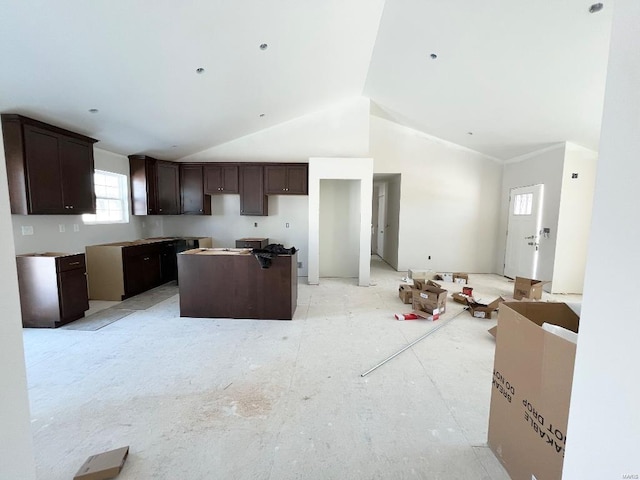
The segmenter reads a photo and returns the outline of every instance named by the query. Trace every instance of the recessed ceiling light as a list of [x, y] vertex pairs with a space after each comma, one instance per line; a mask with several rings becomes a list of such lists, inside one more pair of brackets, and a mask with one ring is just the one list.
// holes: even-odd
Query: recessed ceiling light
[[436, 59], [438, 58], [437, 54], [433, 53], [431, 53], [430, 56], [430, 58], [435, 60]]
[[262, 50], [266, 50], [268, 48], [268, 44], [264, 43], [263, 43], [258, 47]]
[[93, 109], [89, 109], [88, 111], [93, 114], [95, 114], [99, 112], [99, 110], [95, 108], [91, 108]]
[[196, 73], [199, 74], [203, 74], [205, 71], [205, 69], [201, 67], [200, 67], [196, 69]]
[[591, 13], [596, 13], [602, 10], [603, 8], [603, 3], [595, 3], [590, 6], [589, 11]]

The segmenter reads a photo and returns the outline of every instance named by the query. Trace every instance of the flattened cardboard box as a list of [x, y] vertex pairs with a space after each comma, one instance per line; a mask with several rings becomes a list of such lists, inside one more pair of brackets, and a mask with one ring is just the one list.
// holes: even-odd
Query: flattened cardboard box
[[412, 290], [413, 290], [411, 285], [404, 284], [400, 284], [399, 289], [399, 297], [405, 305], [406, 304], [411, 304], [412, 302]]
[[72, 480], [103, 480], [115, 478], [119, 474], [123, 467], [129, 451], [129, 446], [90, 456], [80, 468]]
[[488, 443], [513, 480], [560, 480], [562, 472], [576, 345], [541, 328], [542, 323], [549, 322], [577, 332], [580, 318], [564, 303], [510, 302], [501, 304], [498, 316], [498, 333], [496, 343], [489, 422]]
[[525, 299], [540, 300], [542, 297], [542, 288], [544, 284], [549, 283], [548, 281], [535, 280], [523, 277], [516, 277], [514, 287], [514, 292], [513, 297], [517, 300]]

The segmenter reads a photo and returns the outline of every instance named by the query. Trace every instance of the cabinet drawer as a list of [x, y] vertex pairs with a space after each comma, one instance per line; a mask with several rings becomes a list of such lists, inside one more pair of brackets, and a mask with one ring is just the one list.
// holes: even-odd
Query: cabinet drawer
[[61, 257], [56, 258], [56, 264], [58, 272], [68, 271], [70, 270], [79, 269], [86, 270], [85, 254], [77, 254], [77, 255], [73, 255]]

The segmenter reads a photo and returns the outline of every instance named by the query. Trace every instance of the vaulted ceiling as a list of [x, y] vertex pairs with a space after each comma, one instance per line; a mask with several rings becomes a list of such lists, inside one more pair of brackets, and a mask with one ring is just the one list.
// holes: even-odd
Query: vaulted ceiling
[[2, 2], [0, 10], [0, 112], [20, 113], [98, 138], [99, 147], [122, 154], [145, 153], [165, 158], [179, 158], [361, 95], [371, 98], [373, 113], [504, 161], [561, 141], [571, 141], [597, 151], [607, 63], [612, 7], [607, 5], [598, 13], [589, 13], [590, 0], [487, 0], [327, 0], [312, 2], [305, 0], [257, 0], [172, 2], [168, 0], [26, 0]]

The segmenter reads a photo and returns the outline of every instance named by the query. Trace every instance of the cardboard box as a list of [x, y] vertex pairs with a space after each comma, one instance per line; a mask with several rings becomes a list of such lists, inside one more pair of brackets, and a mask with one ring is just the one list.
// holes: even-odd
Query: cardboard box
[[540, 300], [542, 297], [542, 288], [544, 284], [549, 283], [548, 281], [543, 281], [525, 278], [523, 277], [516, 277], [514, 287], [514, 292], [513, 297], [517, 300], [525, 299], [534, 300]]
[[406, 304], [411, 304], [412, 302], [412, 293], [413, 289], [411, 285], [404, 284], [400, 284], [399, 289], [399, 297], [405, 305]]
[[74, 480], [104, 480], [116, 477], [122, 469], [128, 454], [129, 446], [90, 456], [80, 468], [74, 477]]
[[510, 302], [500, 305], [493, 376], [488, 437], [488, 444], [513, 480], [546, 480], [561, 479], [576, 347], [573, 343], [542, 329], [541, 325], [546, 322], [561, 326], [577, 333], [580, 319], [565, 303], [520, 302]]
[[444, 273], [439, 273], [435, 276], [436, 280], [440, 280], [448, 282], [454, 282], [453, 275], [455, 275], [451, 272], [442, 272]]
[[455, 272], [457, 273], [453, 273], [453, 281], [456, 283], [460, 284], [465, 285], [469, 283], [468, 274], [459, 272]]
[[444, 314], [446, 310], [446, 301], [447, 291], [439, 288], [428, 286], [423, 290], [413, 290], [412, 305], [413, 313], [419, 314], [422, 313], [433, 314], [436, 309], [439, 314]]
[[413, 283], [414, 288], [418, 290], [423, 290], [428, 286], [436, 287], [437, 288], [441, 288], [441, 285], [431, 280], [425, 280], [415, 279]]
[[457, 292], [452, 294], [452, 297], [455, 302], [460, 303], [464, 305], [467, 305], [467, 300], [471, 297], [468, 295], [466, 295], [462, 293]]
[[412, 269], [407, 270], [407, 278], [414, 280], [425, 280], [434, 278], [434, 274], [431, 270]]
[[439, 309], [434, 309], [432, 313], [429, 313], [421, 311], [418, 311], [412, 312], [416, 315], [421, 319], [423, 319], [431, 321], [435, 321], [439, 319], [440, 317], [440, 313]]
[[491, 302], [487, 302], [481, 299], [477, 300], [470, 296], [467, 300], [467, 305], [468, 305], [470, 314], [475, 318], [490, 319], [492, 318], [492, 314], [499, 306], [504, 300], [501, 296]]

